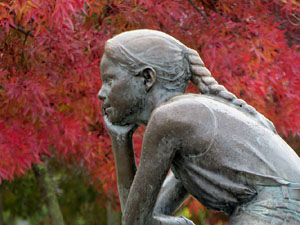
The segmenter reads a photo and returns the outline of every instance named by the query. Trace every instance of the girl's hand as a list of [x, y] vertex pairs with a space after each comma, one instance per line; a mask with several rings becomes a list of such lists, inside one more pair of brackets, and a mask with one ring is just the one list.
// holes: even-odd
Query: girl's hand
[[138, 125], [134, 124], [127, 125], [123, 126], [118, 125], [114, 125], [110, 122], [105, 114], [103, 114], [104, 121], [105, 125], [107, 131], [111, 137], [112, 138], [122, 138], [131, 137], [134, 132], [138, 127]]
[[146, 224], [157, 225], [195, 225], [192, 221], [182, 216], [177, 217], [165, 215], [156, 215], [158, 216], [154, 216], [151, 221], [150, 221]]

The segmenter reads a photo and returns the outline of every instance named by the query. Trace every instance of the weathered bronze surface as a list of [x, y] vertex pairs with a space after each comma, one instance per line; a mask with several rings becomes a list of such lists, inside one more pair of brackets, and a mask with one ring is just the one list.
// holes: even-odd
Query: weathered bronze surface
[[[118, 186], [123, 216], [122, 225], [193, 224], [193, 222], [183, 217], [172, 217], [175, 211], [190, 194], [197, 198], [207, 208], [227, 213], [230, 217], [230, 225], [289, 224], [300, 224], [300, 161], [297, 155], [282, 139], [277, 133], [272, 123], [252, 107], [228, 91], [213, 78], [196, 51], [187, 47], [177, 40], [162, 32], [150, 30], [137, 30], [122, 33], [107, 41], [101, 64], [101, 75], [103, 83], [98, 95], [103, 102], [103, 114], [107, 129], [111, 137], [117, 172]], [[147, 126], [143, 141], [140, 164], [137, 170], [133, 151], [132, 136], [139, 125]], [[184, 94], [189, 80], [199, 88], [199, 94]], [[171, 168], [171, 173], [167, 175]]]

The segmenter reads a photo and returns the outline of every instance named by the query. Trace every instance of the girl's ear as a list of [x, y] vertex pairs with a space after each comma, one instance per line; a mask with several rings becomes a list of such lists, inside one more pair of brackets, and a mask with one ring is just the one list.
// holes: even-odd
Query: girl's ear
[[150, 91], [150, 90], [154, 85], [156, 83], [156, 79], [157, 75], [155, 70], [151, 67], [145, 67], [140, 73], [144, 79], [144, 85], [146, 86], [146, 90], [147, 92]]

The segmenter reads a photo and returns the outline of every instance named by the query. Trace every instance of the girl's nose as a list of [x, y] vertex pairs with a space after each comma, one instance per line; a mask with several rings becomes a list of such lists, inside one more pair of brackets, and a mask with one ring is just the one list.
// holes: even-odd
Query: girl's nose
[[98, 93], [97, 95], [100, 100], [104, 101], [105, 99], [105, 97], [103, 93], [103, 89], [101, 88]]

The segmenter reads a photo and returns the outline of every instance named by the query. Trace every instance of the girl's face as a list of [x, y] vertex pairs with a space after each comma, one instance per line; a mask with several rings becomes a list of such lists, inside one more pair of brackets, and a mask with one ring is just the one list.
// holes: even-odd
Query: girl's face
[[117, 60], [111, 58], [104, 54], [101, 61], [100, 67], [102, 83], [102, 86], [98, 94], [99, 99], [103, 100], [102, 106], [104, 114], [108, 117], [109, 121], [114, 124], [123, 125], [135, 123], [139, 115], [144, 107], [144, 100], [146, 96], [146, 90], [142, 76], [136, 76], [125, 70], [118, 64]]

